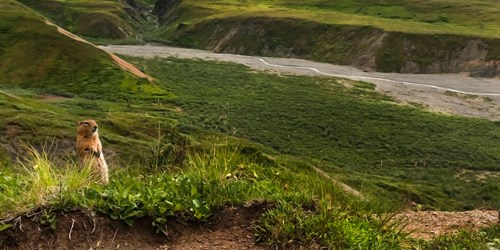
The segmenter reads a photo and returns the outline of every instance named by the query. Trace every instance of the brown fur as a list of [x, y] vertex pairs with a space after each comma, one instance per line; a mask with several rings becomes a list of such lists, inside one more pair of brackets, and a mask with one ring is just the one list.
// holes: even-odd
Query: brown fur
[[98, 133], [98, 127], [97, 123], [93, 120], [85, 120], [80, 122], [79, 122], [77, 131], [76, 148], [79, 158], [80, 162], [85, 162], [94, 159], [101, 173], [101, 179], [103, 183], [108, 183], [108, 167], [104, 158], [102, 151], [102, 145]]

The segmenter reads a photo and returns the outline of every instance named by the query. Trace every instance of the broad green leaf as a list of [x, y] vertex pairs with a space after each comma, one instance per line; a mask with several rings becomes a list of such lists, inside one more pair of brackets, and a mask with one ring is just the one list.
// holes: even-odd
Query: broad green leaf
[[0, 232], [12, 227], [13, 225], [8, 223], [6, 224], [0, 224]]

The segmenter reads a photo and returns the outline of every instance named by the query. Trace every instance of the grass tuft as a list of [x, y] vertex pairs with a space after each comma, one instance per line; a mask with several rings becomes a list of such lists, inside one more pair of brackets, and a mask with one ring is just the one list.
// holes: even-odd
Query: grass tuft
[[32, 146], [25, 146], [26, 158], [19, 160], [19, 165], [15, 172], [8, 170], [2, 174], [3, 181], [1, 185], [3, 191], [0, 200], [5, 202], [0, 211], [0, 215], [4, 215], [16, 208], [16, 213], [22, 213], [30, 210], [34, 208], [46, 207], [55, 205], [60, 206], [89, 186], [99, 181], [98, 172], [93, 168], [91, 163], [81, 165], [69, 159], [63, 159], [64, 165], [55, 163], [61, 161], [61, 159], [55, 161], [45, 149], [40, 152]]

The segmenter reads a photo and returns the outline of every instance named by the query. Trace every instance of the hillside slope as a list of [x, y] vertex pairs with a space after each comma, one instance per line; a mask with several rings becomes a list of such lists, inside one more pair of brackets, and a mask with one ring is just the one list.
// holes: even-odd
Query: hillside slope
[[[404, 19], [400, 17], [382, 16], [375, 16], [367, 14], [354, 14], [332, 9], [336, 6], [326, 3], [309, 8], [297, 6], [278, 1], [250, 1], [256, 4], [246, 3], [237, 4], [229, 1], [210, 3], [203, 1], [188, 1], [161, 0], [156, 2], [155, 11], [163, 25], [156, 33], [157, 39], [188, 47], [207, 49], [219, 52], [270, 56], [303, 58], [352, 66], [371, 71], [411, 73], [465, 73], [479, 77], [496, 77], [500, 75], [500, 39], [497, 31], [500, 27], [491, 20], [472, 24], [464, 20], [465, 9], [456, 7], [449, 12], [457, 14], [451, 19], [454, 23], [434, 21], [423, 21], [422, 13], [417, 11], [412, 18]], [[480, 11], [496, 20], [494, 8], [486, 2]], [[392, 3], [392, 7], [412, 3], [405, 0], [402, 4]], [[476, 29], [476, 25], [485, 25], [489, 28]], [[438, 13], [432, 12], [427, 15], [438, 17]], [[378, 6], [378, 3], [370, 3], [368, 7]], [[310, 3], [316, 1], [304, 1]]]
[[[96, 117], [104, 114], [111, 106], [103, 100], [124, 100], [132, 96], [150, 98], [165, 95], [166, 92], [143, 78], [139, 78], [120, 67], [110, 54], [97, 48], [91, 44], [79, 41], [60, 33], [55, 26], [49, 25], [34, 11], [15, 1], [3, 0], [0, 4], [0, 112], [2, 116], [0, 123], [0, 164], [16, 157], [23, 150], [22, 143], [32, 143], [39, 146], [48, 138], [61, 145], [61, 149], [71, 148], [74, 134], [74, 123], [84, 117]], [[53, 105], [53, 103], [72, 101], [71, 105]], [[116, 113], [113, 119], [116, 123], [123, 118]], [[123, 140], [118, 133], [115, 143]], [[128, 118], [128, 124], [134, 123], [132, 118]]]
[[109, 54], [89, 44], [74, 40], [58, 32], [56, 27], [49, 25], [33, 11], [15, 1], [6, 0], [0, 3], [0, 85], [6, 86], [17, 86], [39, 88], [57, 93], [71, 95], [101, 96], [104, 90], [115, 91], [125, 83], [131, 85], [139, 84], [147, 81], [138, 79], [118, 67]]

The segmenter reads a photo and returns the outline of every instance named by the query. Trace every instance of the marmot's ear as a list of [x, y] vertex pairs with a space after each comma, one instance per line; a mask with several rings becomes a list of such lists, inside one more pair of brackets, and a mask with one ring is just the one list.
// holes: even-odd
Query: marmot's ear
[[79, 123], [78, 121], [78, 126], [82, 126], [85, 122], [84, 121], [80, 121]]

